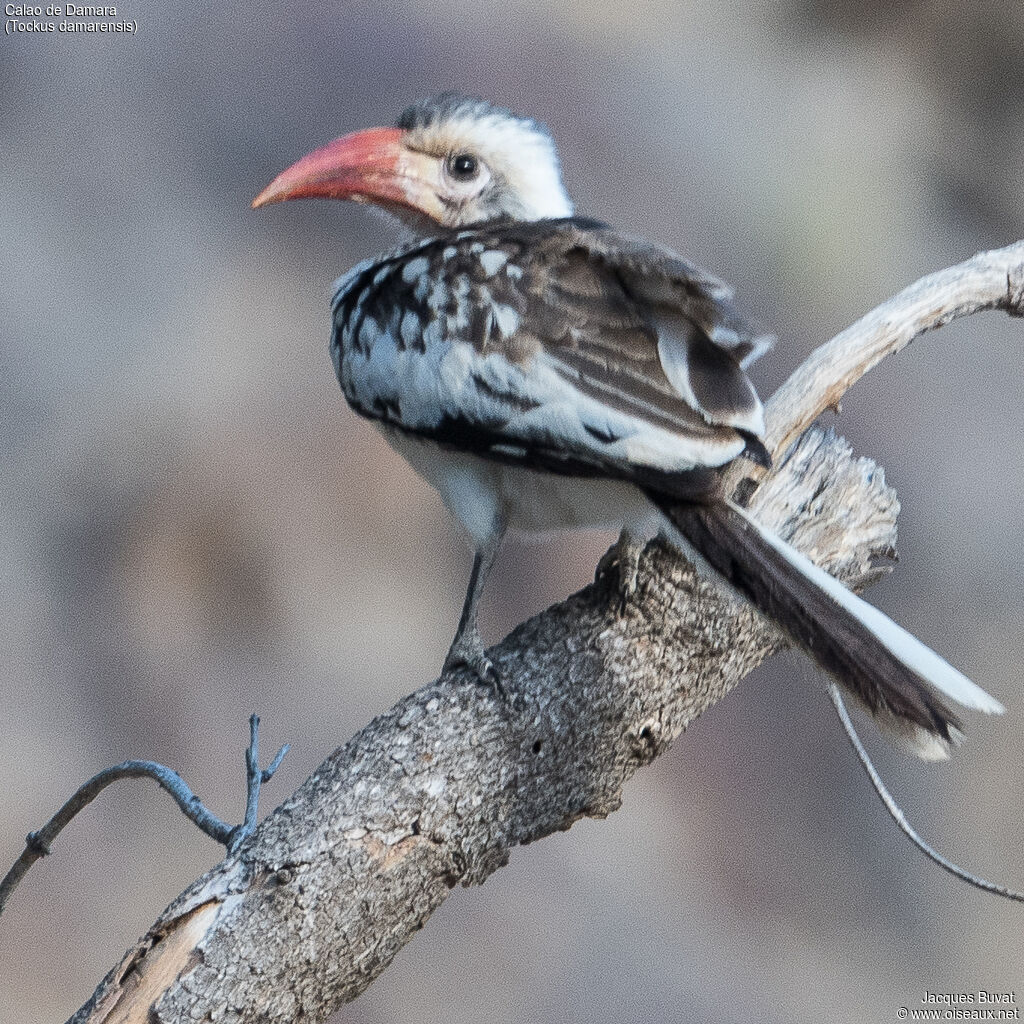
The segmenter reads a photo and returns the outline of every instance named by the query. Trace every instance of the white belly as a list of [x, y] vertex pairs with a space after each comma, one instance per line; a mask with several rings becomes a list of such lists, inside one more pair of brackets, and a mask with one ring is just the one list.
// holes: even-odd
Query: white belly
[[383, 435], [423, 478], [436, 488], [452, 514], [459, 519], [479, 547], [491, 536], [503, 516], [509, 529], [531, 533], [590, 528], [629, 529], [638, 536], [650, 532], [659, 519], [657, 512], [637, 488], [626, 482], [565, 476], [494, 462], [474, 455], [448, 450], [380, 424]]

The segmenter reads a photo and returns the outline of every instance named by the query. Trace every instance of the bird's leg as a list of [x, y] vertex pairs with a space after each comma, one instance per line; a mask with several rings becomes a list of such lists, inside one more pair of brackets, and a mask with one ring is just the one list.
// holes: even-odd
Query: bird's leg
[[617, 541], [600, 559], [595, 574], [595, 582], [608, 588], [617, 598], [619, 614], [623, 614], [637, 589], [639, 564], [644, 547], [644, 540], [627, 529], [623, 529]]
[[457, 632], [444, 663], [443, 672], [462, 666], [470, 668], [482, 682], [493, 686], [500, 691], [501, 687], [497, 671], [485, 654], [483, 643], [478, 630], [477, 619], [478, 604], [483, 588], [500, 548], [505, 530], [504, 524], [500, 524], [483, 546], [476, 551], [465, 600]]

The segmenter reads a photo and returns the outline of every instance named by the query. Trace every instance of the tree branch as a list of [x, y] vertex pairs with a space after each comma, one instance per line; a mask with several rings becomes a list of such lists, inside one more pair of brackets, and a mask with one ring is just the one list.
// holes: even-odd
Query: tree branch
[[1003, 248], [980, 253], [959, 265], [926, 276], [874, 309], [827, 343], [815, 350], [767, 402], [767, 447], [774, 453], [783, 450], [827, 409], [836, 408], [846, 391], [885, 357], [900, 351], [918, 336], [963, 317], [986, 310], [1001, 310], [1012, 316], [1024, 317], [1024, 240]]
[[[463, 673], [449, 674], [403, 699], [338, 750], [230, 856], [189, 887], [115, 967], [69, 1024], [166, 1024], [217, 1019], [223, 1023], [320, 1021], [366, 988], [457, 884], [477, 884], [507, 861], [511, 848], [567, 828], [582, 816], [604, 817], [620, 805], [623, 784], [640, 766], [654, 760], [688, 724], [783, 643], [774, 628], [714, 580], [705, 579], [676, 554], [655, 541], [644, 554], [639, 592], [623, 616], [606, 590], [592, 585], [522, 625], [491, 652], [509, 695], [504, 703]], [[1024, 245], [1023, 241], [921, 280], [814, 352], [768, 405], [770, 447], [778, 454], [868, 369], [924, 331], [984, 308], [1024, 314]], [[874, 558], [893, 553], [898, 503], [876, 467], [829, 433], [813, 430], [763, 479], [750, 504], [760, 519], [848, 583], [861, 587], [878, 576]], [[732, 486], [757, 472], [745, 463], [729, 471]]]

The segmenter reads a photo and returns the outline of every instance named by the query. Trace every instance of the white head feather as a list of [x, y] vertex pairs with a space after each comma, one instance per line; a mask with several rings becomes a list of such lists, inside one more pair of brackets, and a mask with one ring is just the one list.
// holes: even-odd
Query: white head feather
[[[555, 145], [543, 125], [485, 101], [467, 98], [454, 94], [443, 94], [410, 106], [401, 116], [397, 126], [407, 131], [405, 145], [410, 149], [442, 160], [446, 226], [452, 227], [505, 217], [523, 220], [569, 217], [574, 209], [563, 185]], [[454, 173], [455, 162], [461, 156], [476, 162], [476, 173], [461, 181]]]

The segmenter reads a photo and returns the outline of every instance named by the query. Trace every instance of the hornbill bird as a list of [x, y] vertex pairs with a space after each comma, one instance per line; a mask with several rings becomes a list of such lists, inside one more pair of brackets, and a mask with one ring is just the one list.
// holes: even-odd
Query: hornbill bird
[[622, 528], [617, 579], [623, 596], [635, 588], [637, 543], [655, 527], [681, 548], [691, 546], [738, 591], [764, 612], [872, 713], [925, 758], [944, 757], [960, 731], [951, 703], [999, 714], [1000, 704], [907, 632], [758, 523], [722, 491], [720, 468], [742, 456], [768, 466], [762, 405], [745, 371], [770, 341], [736, 312], [728, 286], [669, 251], [573, 213], [552, 139], [543, 125], [485, 101], [445, 93], [409, 106], [395, 126], [349, 133], [306, 156], [279, 175], [252, 203], [257, 207], [289, 199], [333, 198], [372, 203], [395, 215], [414, 231], [415, 242], [357, 265], [334, 285], [331, 354], [344, 395], [437, 490], [475, 543], [475, 557], [462, 616], [444, 668], [466, 665], [484, 679], [497, 680], [477, 630], [477, 602], [506, 530], [537, 531], [601, 526]]

